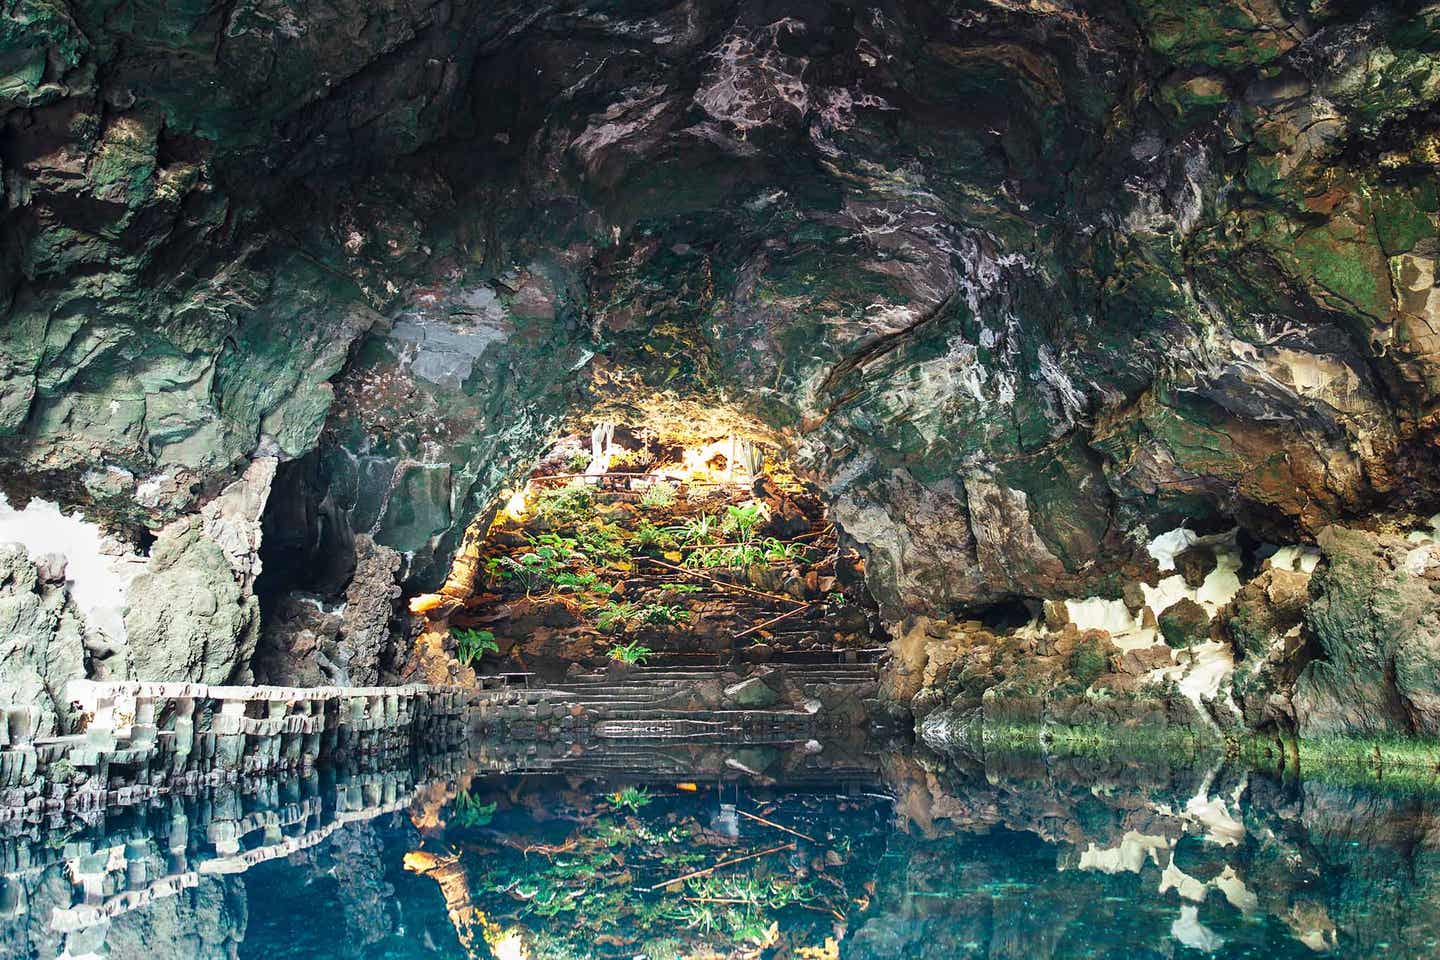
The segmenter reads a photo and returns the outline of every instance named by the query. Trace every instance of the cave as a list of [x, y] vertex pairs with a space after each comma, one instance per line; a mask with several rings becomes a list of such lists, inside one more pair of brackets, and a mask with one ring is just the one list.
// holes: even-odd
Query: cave
[[755, 957], [1305, 953], [1433, 950], [1435, 931], [1381, 888], [1432, 899], [1424, 863], [1397, 879], [1388, 850], [1421, 860], [1440, 734], [1440, 11], [1435, 4], [1324, 0], [351, 0], [193, 4], [18, 0], [0, 9], [0, 825], [0, 953], [26, 958], [115, 954], [172, 939], [197, 956], [343, 953], [294, 918], [340, 916], [357, 955]]
[[775, 447], [750, 435], [712, 434], [717, 418], [696, 418], [661, 428], [608, 422], [559, 438], [523, 480], [500, 492], [503, 504], [486, 523], [473, 524], [442, 593], [413, 599], [409, 609], [434, 617], [441, 609], [468, 666], [557, 680], [576, 665], [596, 669], [610, 661], [642, 665], [653, 656], [670, 663], [723, 665], [733, 662], [833, 662], [880, 658], [886, 642], [875, 604], [864, 587], [863, 560], [853, 547], [845, 548], [815, 488], [796, 477]]

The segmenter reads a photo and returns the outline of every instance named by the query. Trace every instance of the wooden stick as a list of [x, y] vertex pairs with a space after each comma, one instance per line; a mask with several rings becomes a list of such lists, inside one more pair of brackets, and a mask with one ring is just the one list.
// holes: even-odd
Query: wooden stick
[[[758, 541], [750, 541], [746, 542], [733, 542], [709, 544], [685, 544], [675, 548], [679, 550], [700, 550], [753, 545], [759, 545]], [[812, 532], [782, 541], [777, 541], [783, 545], [798, 543], [804, 540], [824, 535], [827, 531]]]
[[652, 892], [679, 883], [709, 875], [720, 868], [756, 859], [784, 850], [794, 850], [796, 845], [793, 841], [760, 852], [719, 862], [707, 868], [689, 873], [668, 881], [663, 882], [646, 889], [646, 892]]
[[749, 813], [743, 810], [736, 809], [736, 812], [742, 816], [785, 833], [813, 843], [817, 842], [811, 837], [754, 814]]
[[810, 601], [803, 606], [789, 611], [748, 629], [734, 636], [732, 640], [737, 641], [770, 626], [806, 611], [816, 605], [816, 601]]
[[542, 483], [553, 480], [598, 479], [623, 477], [628, 478], [648, 478], [669, 483], [690, 486], [713, 486], [717, 487], [738, 486], [749, 486], [743, 481], [688, 480], [661, 474], [634, 472], [608, 471], [601, 474], [559, 474], [529, 477], [527, 483]]
[[810, 601], [802, 601], [780, 595], [772, 594], [724, 581], [714, 577], [645, 556], [637, 558], [648, 562], [685, 575], [705, 580], [727, 588], [770, 599], [803, 606], [808, 606]]

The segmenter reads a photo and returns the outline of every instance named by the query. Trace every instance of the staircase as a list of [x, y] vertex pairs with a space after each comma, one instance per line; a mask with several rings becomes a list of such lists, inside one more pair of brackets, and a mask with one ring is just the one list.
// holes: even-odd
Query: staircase
[[792, 702], [766, 707], [743, 707], [728, 700], [723, 690], [747, 678], [743, 672], [714, 666], [667, 663], [630, 668], [623, 677], [599, 671], [509, 694], [528, 710], [508, 725], [512, 736], [541, 739], [557, 733], [563, 737], [660, 740], [735, 739], [770, 742], [808, 738], [823, 730], [843, 731], [863, 726], [866, 712], [875, 704], [880, 665], [872, 663], [808, 663], [775, 665]]

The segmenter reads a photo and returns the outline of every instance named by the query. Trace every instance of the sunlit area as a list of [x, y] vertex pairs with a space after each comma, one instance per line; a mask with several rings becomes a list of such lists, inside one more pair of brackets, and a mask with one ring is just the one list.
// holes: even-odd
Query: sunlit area
[[481, 674], [534, 675], [554, 682], [573, 669], [599, 670], [612, 666], [709, 665], [773, 662], [873, 662], [885, 647], [874, 606], [863, 585], [864, 562], [854, 548], [844, 548], [817, 492], [790, 469], [782, 447], [763, 433], [704, 435], [704, 422], [668, 430], [652, 421], [644, 426], [604, 421], [561, 435], [528, 474], [501, 492], [493, 519], [474, 531], [463, 562], [475, 575], [467, 595], [446, 597], [447, 651], [464, 667]]

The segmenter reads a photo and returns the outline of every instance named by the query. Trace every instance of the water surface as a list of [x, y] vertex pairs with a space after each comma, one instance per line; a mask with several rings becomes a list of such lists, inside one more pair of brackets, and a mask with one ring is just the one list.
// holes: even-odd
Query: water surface
[[1434, 791], [1331, 777], [1288, 778], [1212, 761], [1145, 763], [1032, 755], [950, 760], [889, 747], [815, 744], [764, 747], [656, 744], [567, 751], [545, 761], [490, 751], [403, 771], [328, 772], [113, 813], [95, 824], [8, 824], [1, 846], [0, 957], [418, 958], [933, 957], [1424, 957], [1440, 955], [1440, 832]]

